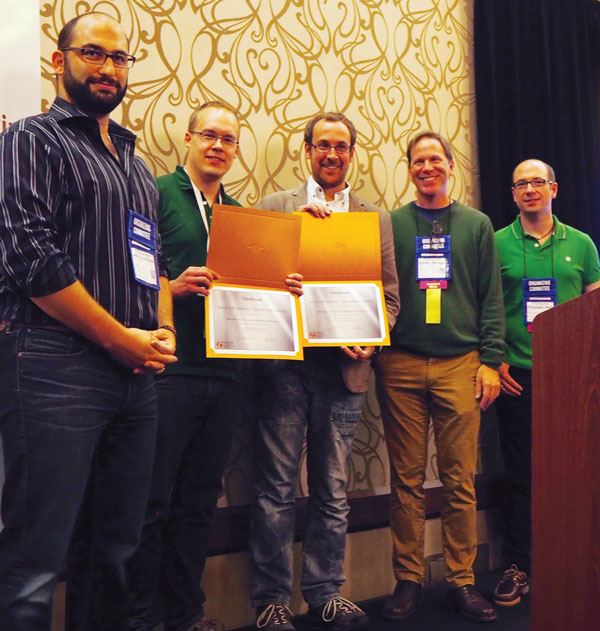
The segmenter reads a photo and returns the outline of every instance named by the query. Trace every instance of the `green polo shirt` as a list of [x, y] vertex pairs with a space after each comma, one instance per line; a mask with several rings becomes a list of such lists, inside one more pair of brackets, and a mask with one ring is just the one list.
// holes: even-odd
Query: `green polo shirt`
[[557, 279], [557, 303], [561, 304], [582, 294], [585, 286], [600, 280], [600, 264], [596, 247], [590, 237], [584, 233], [562, 223], [555, 216], [555, 234], [541, 246], [536, 238], [524, 232], [518, 215], [513, 223], [495, 233], [501, 268], [506, 320], [506, 350], [504, 362], [520, 368], [531, 369], [531, 335], [523, 321], [523, 303], [522, 278], [549, 278], [553, 276]]

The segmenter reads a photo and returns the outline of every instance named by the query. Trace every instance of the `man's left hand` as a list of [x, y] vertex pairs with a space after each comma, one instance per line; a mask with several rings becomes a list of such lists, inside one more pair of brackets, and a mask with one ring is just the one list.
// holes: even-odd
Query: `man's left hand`
[[342, 351], [349, 357], [354, 360], [365, 360], [370, 359], [373, 354], [375, 350], [375, 346], [368, 346], [362, 347], [358, 345], [354, 345], [351, 350], [348, 346], [341, 346]]
[[[176, 337], [174, 333], [166, 329], [159, 328], [151, 332], [152, 333], [151, 346], [160, 352], [166, 355], [174, 355], [176, 348]], [[164, 364], [163, 364], [150, 360], [145, 362], [144, 367], [140, 369], [135, 369], [134, 372], [138, 374], [144, 373], [159, 374], [163, 372], [165, 368]]]
[[324, 204], [319, 202], [314, 202], [305, 204], [298, 208], [298, 212], [309, 212], [314, 216], [318, 218], [325, 218], [331, 215], [332, 212], [330, 208]]
[[475, 397], [480, 400], [480, 408], [486, 411], [500, 393], [500, 379], [498, 371], [486, 365], [481, 364], [476, 374], [476, 390]]

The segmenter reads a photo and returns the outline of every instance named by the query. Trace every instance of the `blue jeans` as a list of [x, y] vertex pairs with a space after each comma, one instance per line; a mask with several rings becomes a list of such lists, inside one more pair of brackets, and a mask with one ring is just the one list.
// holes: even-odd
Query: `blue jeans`
[[343, 573], [348, 507], [346, 496], [346, 467], [362, 406], [362, 394], [351, 393], [344, 384], [340, 373], [340, 350], [319, 349], [302, 362], [287, 361], [282, 368], [265, 377], [261, 387], [261, 400], [256, 432], [255, 470], [253, 516], [250, 538], [250, 578], [253, 606], [271, 603], [288, 604], [291, 596], [296, 486], [304, 439], [306, 438], [309, 499], [307, 528], [304, 541], [301, 586], [302, 593], [311, 608], [319, 606], [338, 595], [345, 579]]
[[139, 548], [128, 564], [131, 594], [130, 631], [149, 631], [161, 621], [166, 621], [166, 631], [185, 629], [202, 617], [205, 596], [200, 584], [207, 556], [210, 533], [218, 498], [222, 492], [222, 478], [227, 462], [240, 404], [239, 383], [225, 379], [191, 375], [164, 375], [156, 378], [159, 418], [155, 462], [146, 518]]
[[156, 428], [156, 405], [153, 378], [148, 375], [137, 375], [118, 365], [96, 346], [77, 336], [64, 332], [10, 327], [0, 332], [0, 430], [2, 434], [6, 474], [2, 500], [3, 530], [0, 534], [0, 629], [14, 631], [46, 631], [50, 629], [52, 595], [72, 534], [89, 476], [93, 475], [97, 492], [87, 557], [89, 572], [84, 582], [86, 589], [82, 595], [90, 616], [80, 626], [87, 631], [99, 629], [115, 631], [126, 628], [123, 607], [126, 602], [124, 563], [136, 548], [141, 530], [149, 487]]

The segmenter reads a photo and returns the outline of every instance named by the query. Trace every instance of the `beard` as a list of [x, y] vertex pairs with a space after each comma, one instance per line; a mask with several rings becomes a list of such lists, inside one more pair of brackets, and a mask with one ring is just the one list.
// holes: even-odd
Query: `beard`
[[93, 77], [89, 77], [83, 82], [78, 79], [73, 75], [69, 64], [66, 64], [63, 78], [63, 82], [65, 90], [74, 103], [89, 114], [96, 115], [106, 115], [113, 111], [121, 102], [125, 94], [127, 87], [127, 82], [122, 85], [115, 79], [106, 77], [102, 79], [102, 83], [108, 83], [113, 85], [117, 88], [115, 93], [92, 92], [91, 85], [99, 80]]

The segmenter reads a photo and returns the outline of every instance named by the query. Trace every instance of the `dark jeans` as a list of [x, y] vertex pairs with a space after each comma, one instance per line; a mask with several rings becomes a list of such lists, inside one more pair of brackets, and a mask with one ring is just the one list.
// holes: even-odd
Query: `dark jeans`
[[222, 477], [228, 458], [235, 424], [239, 414], [240, 398], [238, 383], [224, 379], [187, 375], [157, 376], [156, 383], [159, 412], [159, 420], [154, 471], [146, 519], [139, 548], [128, 566], [131, 583], [132, 607], [130, 617], [130, 629], [148, 631], [164, 619], [167, 631], [184, 629], [203, 615], [204, 593], [200, 586], [208, 549], [210, 532], [218, 498], [222, 491]]
[[251, 594], [253, 606], [259, 606], [271, 603], [288, 604], [291, 597], [296, 487], [304, 440], [307, 446], [306, 459], [309, 492], [308, 521], [302, 552], [301, 591], [310, 607], [316, 607], [339, 595], [344, 579], [343, 568], [348, 514], [349, 508], [346, 497], [347, 463], [361, 412], [363, 395], [350, 392], [344, 384], [339, 367], [341, 353], [338, 349], [338, 355], [333, 355], [327, 351], [307, 356], [303, 362], [290, 361], [266, 377], [261, 385], [261, 403], [256, 429], [256, 439], [253, 514], [249, 550]]
[[82, 626], [86, 631], [126, 629], [123, 609], [127, 601], [124, 565], [138, 544], [149, 487], [156, 430], [156, 402], [153, 378], [148, 375], [137, 375], [118, 365], [96, 346], [75, 335], [62, 332], [21, 328], [0, 332], [0, 428], [3, 440], [6, 477], [2, 500], [3, 530], [0, 534], [0, 629], [8, 631], [49, 631], [51, 618], [51, 601], [61, 564], [66, 553], [91, 469], [99, 492], [94, 508], [93, 530], [90, 534], [91, 548], [87, 551], [92, 572], [85, 579], [86, 590], [82, 594], [93, 614]]
[[508, 485], [508, 492], [505, 498], [505, 537], [504, 554], [509, 565], [515, 563], [522, 572], [530, 573], [531, 540], [531, 475], [532, 379], [530, 370], [510, 367], [510, 375], [524, 388], [520, 396], [512, 397], [502, 393], [497, 400], [498, 424], [501, 445]]

